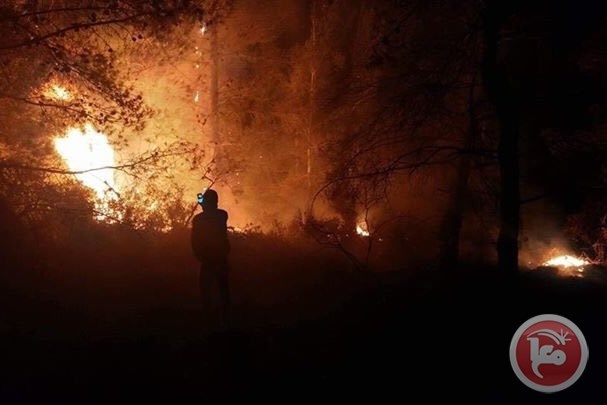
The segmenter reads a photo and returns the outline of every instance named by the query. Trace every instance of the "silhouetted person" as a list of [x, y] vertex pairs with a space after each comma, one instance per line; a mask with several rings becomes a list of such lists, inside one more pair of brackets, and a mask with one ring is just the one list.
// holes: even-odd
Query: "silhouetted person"
[[227, 232], [228, 213], [224, 210], [218, 208], [218, 194], [213, 190], [209, 189], [204, 193], [201, 205], [203, 212], [196, 215], [193, 219], [191, 242], [194, 254], [201, 264], [199, 282], [203, 314], [211, 316], [212, 301], [211, 294], [215, 286], [219, 294], [220, 306], [220, 322], [225, 326], [228, 321], [230, 301], [228, 275], [228, 255], [230, 248]]

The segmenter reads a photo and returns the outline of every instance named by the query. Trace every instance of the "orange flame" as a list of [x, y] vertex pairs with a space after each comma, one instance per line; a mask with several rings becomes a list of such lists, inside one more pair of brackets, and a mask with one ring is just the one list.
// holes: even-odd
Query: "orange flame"
[[575, 267], [576, 268], [582, 267], [586, 265], [591, 264], [590, 261], [584, 259], [569, 255], [562, 255], [550, 259], [543, 263], [544, 266], [549, 266], [567, 268]]
[[[108, 201], [117, 199], [117, 188], [112, 167], [115, 165], [114, 151], [109, 143], [106, 135], [97, 130], [88, 122], [83, 129], [75, 127], [68, 128], [64, 136], [55, 138], [54, 142], [56, 150], [66, 163], [70, 171], [76, 172], [75, 177], [83, 184], [94, 191], [97, 199], [96, 208], [100, 211], [107, 211]], [[97, 218], [103, 219], [103, 216]]]
[[369, 237], [370, 236], [370, 232], [368, 231], [367, 224], [364, 222], [366, 221], [361, 221], [357, 223], [356, 228], [356, 233], [361, 236], [365, 237]]

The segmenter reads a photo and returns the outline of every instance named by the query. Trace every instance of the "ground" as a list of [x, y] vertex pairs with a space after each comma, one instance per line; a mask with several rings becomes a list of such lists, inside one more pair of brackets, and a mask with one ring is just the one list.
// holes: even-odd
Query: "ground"
[[[32, 400], [80, 402], [128, 400], [245, 399], [285, 400], [292, 399], [414, 399], [420, 393], [425, 402], [446, 398], [485, 403], [586, 403], [585, 399], [598, 398], [607, 372], [607, 354], [601, 343], [607, 341], [607, 298], [602, 268], [594, 268], [587, 278], [563, 278], [547, 268], [523, 273], [515, 278], [500, 276], [495, 268], [468, 268], [444, 276], [427, 269], [369, 276], [348, 269], [344, 263], [324, 255], [255, 255], [254, 247], [242, 245], [232, 278], [234, 290], [234, 320], [231, 328], [211, 330], [201, 325], [197, 299], [195, 263], [178, 252], [158, 266], [158, 260], [117, 273], [111, 270], [93, 276], [84, 269], [31, 275], [6, 288], [2, 298], [2, 373], [0, 399], [12, 403]], [[583, 377], [569, 389], [557, 394], [538, 394], [519, 383], [510, 367], [508, 349], [513, 333], [523, 321], [542, 313], [555, 313], [573, 320], [585, 334], [590, 348], [589, 362]], [[36, 288], [23, 288], [36, 279]], [[112, 266], [125, 266], [119, 260]]]

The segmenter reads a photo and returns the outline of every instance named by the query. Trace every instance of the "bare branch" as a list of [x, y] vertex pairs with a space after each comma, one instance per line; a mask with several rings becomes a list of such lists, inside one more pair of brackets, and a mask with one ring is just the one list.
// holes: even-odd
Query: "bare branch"
[[[0, 15], [0, 21], [5, 20], [9, 20], [13, 21], [19, 19], [32, 17], [49, 14], [57, 13], [80, 12], [97, 11], [101, 11], [108, 10], [108, 6], [88, 6], [84, 7], [61, 7], [42, 10], [27, 12], [19, 14], [14, 13], [12, 14], [6, 14]], [[114, 8], [113, 11], [126, 11], [125, 9], [121, 8]]]
[[86, 29], [98, 26], [111, 25], [132, 21], [136, 19], [151, 14], [149, 13], [138, 13], [135, 14], [116, 19], [105, 20], [83, 23], [76, 23], [60, 29], [17, 43], [0, 46], [0, 50], [7, 50], [16, 49], [21, 47], [40, 44], [54, 37], [56, 37], [72, 31], [76, 31], [82, 29]]
[[62, 104], [45, 102], [38, 100], [34, 100], [24, 97], [17, 96], [5, 93], [0, 93], [0, 98], [10, 99], [16, 101], [22, 102], [38, 107], [45, 107], [62, 109], [71, 112], [80, 113], [81, 111], [77, 109], [63, 103]]

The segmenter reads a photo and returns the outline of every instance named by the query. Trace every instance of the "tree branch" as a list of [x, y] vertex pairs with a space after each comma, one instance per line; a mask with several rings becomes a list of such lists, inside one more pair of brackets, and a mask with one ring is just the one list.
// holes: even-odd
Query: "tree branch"
[[26, 46], [39, 44], [49, 39], [62, 35], [71, 31], [74, 31], [82, 29], [86, 29], [98, 26], [117, 24], [130, 21], [150, 14], [151, 13], [141, 13], [133, 14], [122, 18], [83, 23], [76, 23], [66, 27], [23, 41], [13, 44], [0, 46], [0, 50], [11, 50]]
[[48, 103], [45, 102], [32, 100], [25, 97], [21, 97], [5, 93], [0, 93], [0, 98], [10, 99], [28, 104], [39, 107], [46, 107], [62, 109], [68, 111], [76, 113], [80, 113], [80, 110], [74, 108], [64, 104]]
[[[0, 15], [0, 21], [5, 20], [9, 20], [13, 21], [19, 19], [33, 17], [47, 14], [75, 12], [102, 11], [108, 10], [108, 6], [88, 6], [86, 7], [64, 7], [54, 8], [36, 11], [27, 12], [19, 14], [15, 13], [11, 14], [6, 14]], [[116, 8], [112, 11], [125, 11], [125, 9], [121, 8]]]
[[163, 158], [182, 155], [186, 152], [159, 153], [155, 152], [151, 154], [134, 161], [119, 165], [111, 165], [82, 170], [71, 170], [52, 167], [44, 167], [5, 161], [0, 163], [0, 170], [11, 169], [28, 171], [41, 172], [64, 175], [76, 175], [94, 172], [102, 170], [117, 170], [127, 172], [128, 169], [133, 169], [145, 163]]

